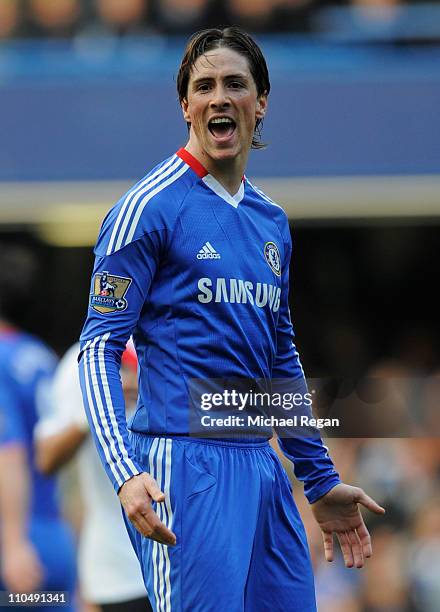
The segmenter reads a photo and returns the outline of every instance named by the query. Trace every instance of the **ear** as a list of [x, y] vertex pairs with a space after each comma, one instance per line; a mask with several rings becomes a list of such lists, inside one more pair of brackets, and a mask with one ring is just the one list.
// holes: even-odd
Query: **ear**
[[268, 101], [268, 98], [266, 93], [259, 95], [257, 99], [256, 114], [256, 119], [263, 119], [266, 113]]
[[192, 122], [191, 121], [189, 110], [189, 106], [188, 102], [186, 98], [183, 98], [181, 102], [181, 106], [183, 114], [184, 120], [188, 123]]

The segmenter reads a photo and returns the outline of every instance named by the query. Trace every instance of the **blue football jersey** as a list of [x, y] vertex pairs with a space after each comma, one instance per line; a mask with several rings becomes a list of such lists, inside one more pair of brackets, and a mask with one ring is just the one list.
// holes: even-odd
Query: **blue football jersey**
[[[243, 177], [238, 193], [231, 195], [185, 148], [181, 150], [156, 168], [132, 188], [110, 211], [104, 220], [96, 246], [88, 315], [81, 337], [80, 376], [86, 408], [101, 458], [116, 490], [128, 479], [142, 470], [133, 457], [128, 439], [119, 373], [120, 358], [128, 338], [133, 334], [139, 361], [139, 402], [130, 426], [135, 432], [158, 435], [188, 434], [189, 383], [193, 379], [256, 379], [289, 378], [299, 380], [306, 391], [303, 371], [294, 342], [288, 302], [291, 243], [288, 221], [284, 210]], [[306, 493], [313, 501], [339, 480], [320, 438], [301, 442], [285, 439], [283, 448], [295, 462], [298, 477], [306, 481]]]
[[30, 335], [11, 329], [0, 331], [0, 446], [11, 444], [20, 444], [25, 448], [31, 476], [30, 481], [30, 512], [31, 518], [39, 517], [46, 518], [59, 516], [56, 498], [56, 485], [53, 477], [46, 477], [38, 471], [35, 464], [33, 444], [33, 431], [40, 413], [50, 409], [50, 383], [56, 363], [56, 356], [41, 341]]

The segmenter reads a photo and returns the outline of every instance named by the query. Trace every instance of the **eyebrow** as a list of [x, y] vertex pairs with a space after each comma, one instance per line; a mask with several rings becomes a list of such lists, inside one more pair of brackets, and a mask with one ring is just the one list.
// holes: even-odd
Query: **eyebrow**
[[[244, 74], [231, 74], [224, 77], [223, 76], [223, 80], [229, 80], [233, 79], [248, 80], [248, 76]], [[200, 77], [193, 80], [191, 83], [195, 85], [202, 82], [211, 81], [215, 80], [215, 77], [209, 76], [205, 76], [207, 77]]]

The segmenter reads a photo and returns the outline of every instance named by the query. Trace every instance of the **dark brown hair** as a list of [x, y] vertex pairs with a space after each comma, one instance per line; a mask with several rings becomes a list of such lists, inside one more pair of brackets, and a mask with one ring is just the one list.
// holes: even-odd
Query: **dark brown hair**
[[[192, 68], [200, 56], [214, 49], [225, 47], [233, 50], [247, 58], [250, 70], [256, 86], [258, 96], [263, 95], [268, 95], [270, 91], [270, 81], [266, 62], [261, 50], [254, 40], [245, 32], [238, 27], [232, 26], [221, 29], [217, 28], [203, 30], [196, 33], [188, 40], [177, 78], [177, 89], [180, 103], [187, 98], [188, 85]], [[257, 149], [266, 146], [261, 142], [260, 135], [262, 119], [257, 119], [255, 127], [255, 132], [252, 141], [252, 147]]]

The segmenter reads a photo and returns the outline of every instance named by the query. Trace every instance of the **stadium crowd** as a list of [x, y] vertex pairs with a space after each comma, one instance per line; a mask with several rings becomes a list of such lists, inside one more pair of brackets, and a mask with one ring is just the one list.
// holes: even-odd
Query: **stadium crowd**
[[440, 566], [440, 488], [439, 484], [440, 464], [440, 446], [437, 438], [427, 439], [407, 439], [334, 439], [329, 441], [330, 451], [343, 477], [368, 489], [388, 509], [385, 521], [367, 517], [373, 543], [373, 556], [370, 563], [359, 572], [349, 572], [344, 568], [341, 557], [330, 567], [322, 558], [321, 535], [315, 526], [309, 509], [301, 496], [296, 498], [306, 525], [314, 564], [319, 612], [434, 612], [440, 609], [440, 587], [438, 581]]
[[346, 5], [365, 12], [374, 11], [373, 20], [379, 22], [384, 19], [387, 23], [401, 4], [407, 4], [402, 0], [214, 0], [125, 0], [121, 2], [117, 0], [0, 0], [0, 39], [28, 37], [35, 38], [65, 38], [92, 35], [109, 35], [114, 36], [150, 34], [185, 34], [213, 24], [235, 24], [253, 32], [308, 32], [319, 28], [319, 23], [313, 16], [323, 7]]

